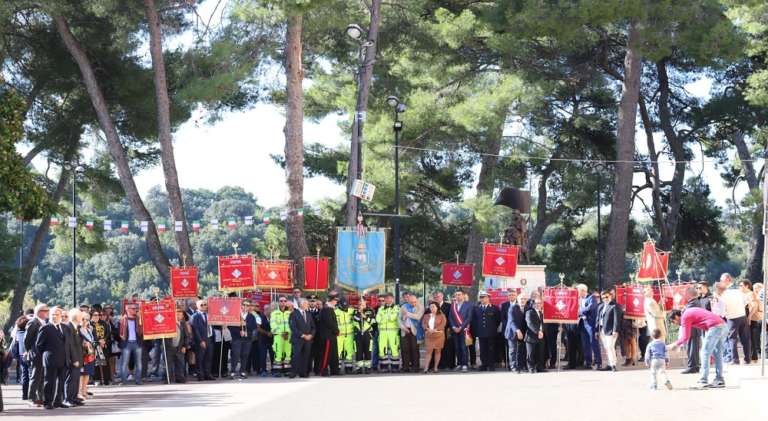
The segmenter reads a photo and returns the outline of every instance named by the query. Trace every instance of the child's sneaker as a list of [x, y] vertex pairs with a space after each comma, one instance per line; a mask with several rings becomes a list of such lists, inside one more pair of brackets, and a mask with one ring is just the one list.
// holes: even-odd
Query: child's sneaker
[[673, 390], [673, 386], [669, 380], [668, 379], [665, 383], [665, 387], [669, 390]]

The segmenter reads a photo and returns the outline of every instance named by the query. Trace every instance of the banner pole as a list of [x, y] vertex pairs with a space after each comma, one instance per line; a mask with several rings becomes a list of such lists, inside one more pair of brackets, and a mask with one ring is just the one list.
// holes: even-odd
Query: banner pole
[[[170, 380], [170, 376], [168, 362], [168, 356], [166, 347], [165, 338], [161, 338], [161, 340], [163, 347], [163, 351], [165, 363], [166, 375], [167, 384], [169, 385], [171, 384]], [[156, 302], [159, 306], [159, 296], [160, 295], [156, 294]], [[174, 317], [175, 315], [175, 308], [174, 310]]]

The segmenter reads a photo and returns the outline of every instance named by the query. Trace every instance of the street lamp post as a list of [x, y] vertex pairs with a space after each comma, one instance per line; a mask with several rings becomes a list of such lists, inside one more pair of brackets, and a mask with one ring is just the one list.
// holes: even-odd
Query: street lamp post
[[399, 118], [399, 114], [406, 110], [406, 106], [395, 96], [389, 96], [386, 103], [393, 108], [394, 114], [394, 120], [393, 129], [395, 137], [394, 159], [395, 179], [395, 199], [394, 201], [395, 211], [393, 223], [393, 249], [394, 259], [393, 270], [395, 281], [395, 292], [396, 302], [399, 303], [400, 297], [400, 205], [399, 160], [399, 153], [400, 135], [403, 125]]
[[73, 308], [77, 308], [78, 305], [77, 300], [77, 226], [77, 193], [76, 186], [78, 173], [84, 169], [81, 165], [76, 165], [73, 170], [72, 202], [73, 216], [75, 222], [72, 228], [72, 263], [73, 297]]

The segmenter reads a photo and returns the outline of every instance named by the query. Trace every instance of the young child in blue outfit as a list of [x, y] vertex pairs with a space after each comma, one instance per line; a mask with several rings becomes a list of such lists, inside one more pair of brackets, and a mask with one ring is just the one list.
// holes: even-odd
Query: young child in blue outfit
[[652, 380], [650, 388], [656, 391], [657, 387], [657, 378], [660, 373], [664, 377], [665, 381], [664, 385], [671, 391], [673, 387], [666, 373], [666, 368], [669, 363], [669, 357], [667, 353], [666, 345], [661, 338], [661, 331], [658, 329], [654, 329], [652, 333], [653, 340], [647, 346], [645, 354], [645, 365], [650, 368]]

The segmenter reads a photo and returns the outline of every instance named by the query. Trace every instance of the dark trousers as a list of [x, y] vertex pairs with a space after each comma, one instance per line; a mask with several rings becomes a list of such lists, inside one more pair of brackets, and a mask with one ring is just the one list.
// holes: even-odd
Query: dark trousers
[[638, 344], [641, 360], [645, 360], [645, 353], [647, 346], [650, 341], [650, 337], [648, 334], [647, 326], [639, 329]]
[[495, 337], [488, 338], [479, 338], [480, 357], [481, 363], [480, 370], [489, 370], [493, 371], [495, 368], [495, 363], [496, 359], [495, 352]]
[[307, 377], [309, 372], [310, 356], [311, 358], [312, 341], [307, 341], [299, 337], [297, 341], [292, 341], [291, 369], [292, 373], [301, 377]]
[[22, 400], [27, 400], [29, 397], [30, 371], [29, 368], [28, 363], [24, 362], [25, 361], [20, 361], [20, 383], [22, 386]]
[[573, 368], [581, 365], [583, 361], [583, 355], [581, 351], [580, 337], [577, 329], [569, 329], [571, 328], [565, 330], [566, 335], [567, 349], [568, 367]]
[[64, 401], [70, 402], [74, 402], [77, 397], [79, 389], [79, 383], [81, 372], [81, 367], [69, 367], [65, 369], [64, 392]]
[[64, 399], [65, 371], [67, 370], [63, 367], [44, 367], [44, 374], [43, 397], [43, 403], [46, 405], [52, 405], [62, 403]]
[[[231, 357], [230, 374], [245, 373], [247, 366], [247, 360], [250, 352], [251, 342], [251, 338], [244, 338], [233, 338], [231, 342]], [[238, 368], [238, 363], [239, 365], [239, 371]]]
[[751, 345], [751, 357], [753, 361], [756, 361], [761, 353], [760, 351], [761, 335], [761, 321], [750, 321]]
[[544, 370], [545, 361], [545, 357], [544, 342], [542, 341], [533, 343], [529, 342], [525, 342], [528, 370], [531, 372]]
[[557, 348], [558, 346], [557, 341], [559, 325], [555, 323], [548, 323], [544, 324], [544, 328], [545, 336], [544, 340], [546, 355], [545, 360], [549, 360], [549, 366], [554, 367], [557, 363]]
[[700, 360], [701, 336], [701, 331], [695, 328], [691, 328], [690, 337], [687, 344], [687, 365], [688, 369], [695, 370], [699, 370], [701, 364]]
[[338, 348], [336, 336], [331, 338], [322, 338], [321, 343], [322, 357], [319, 371], [321, 375], [338, 375], [340, 372], [339, 367]]
[[322, 363], [323, 352], [322, 349], [322, 341], [316, 339], [312, 341], [311, 350], [310, 352], [311, 354], [310, 360], [311, 370], [315, 375], [319, 375]]
[[510, 370], [518, 371], [522, 371], [526, 370], [527, 366], [526, 359], [527, 361], [526, 348], [524, 340], [518, 340], [516, 337], [515, 339], [507, 341], [508, 350], [508, 354], [509, 364]]
[[186, 382], [186, 353], [182, 353], [179, 348], [172, 345], [166, 345], [168, 368], [169, 372], [168, 377], [170, 381], [174, 381], [178, 383], [182, 383]]
[[457, 364], [459, 366], [468, 366], [468, 348], [466, 344], [465, 336], [463, 332], [459, 332], [452, 335], [454, 342], [454, 348], [456, 352]]
[[441, 359], [439, 365], [439, 369], [453, 369], [456, 365], [455, 348], [452, 344], [452, 337], [456, 335], [449, 336], [448, 329], [446, 327], [446, 345], [443, 349], [441, 355]]
[[201, 347], [199, 343], [195, 345], [195, 356], [197, 369], [198, 379], [201, 379], [211, 377], [211, 371], [213, 356], [212, 346], [213, 342], [210, 338], [206, 340], [206, 348]]
[[402, 370], [405, 372], [411, 371], [416, 373], [419, 369], [419, 350], [416, 336], [409, 332], [401, 337]]
[[221, 342], [215, 342], [213, 347], [212, 362], [212, 373], [215, 377], [220, 375], [226, 376], [228, 371], [229, 358], [229, 353], [231, 346], [231, 341], [223, 341]]
[[38, 358], [33, 361], [30, 374], [30, 381], [28, 391], [28, 400], [36, 400], [43, 401], [43, 396], [44, 370], [41, 358]]
[[740, 340], [744, 354], [744, 359], [745, 363], [749, 363], [751, 359], [751, 341], [749, 327], [749, 323], [745, 316], [728, 320], [727, 325], [729, 330], [728, 335], [729, 344], [731, 351], [732, 360], [735, 364], [739, 362], [738, 348], [738, 344], [737, 340]]
[[356, 346], [355, 359], [358, 364], [360, 364], [364, 361], [371, 361], [372, 357], [371, 346], [372, 337], [370, 332], [363, 333], [359, 333], [355, 334], [355, 344]]
[[469, 365], [473, 367], [476, 366], [477, 356], [476, 348], [475, 345], [478, 341], [476, 336], [472, 335], [472, 345], [468, 346], [468, 361]]

